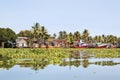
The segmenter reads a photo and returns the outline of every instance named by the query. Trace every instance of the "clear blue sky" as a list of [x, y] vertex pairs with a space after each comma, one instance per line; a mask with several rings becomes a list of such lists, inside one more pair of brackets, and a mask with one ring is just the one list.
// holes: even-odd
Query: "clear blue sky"
[[12, 28], [17, 34], [20, 30], [29, 29], [31, 29], [31, 25], [32, 26], [37, 22], [38, 22], [42, 25], [43, 25], [47, 28], [49, 33], [57, 33], [62, 30], [66, 30], [68, 32], [73, 32], [78, 31], [82, 32], [84, 29], [88, 29], [90, 33], [91, 36], [105, 34], [105, 35], [110, 34], [120, 37], [120, 0], [0, 0], [0, 27], [8, 27]]

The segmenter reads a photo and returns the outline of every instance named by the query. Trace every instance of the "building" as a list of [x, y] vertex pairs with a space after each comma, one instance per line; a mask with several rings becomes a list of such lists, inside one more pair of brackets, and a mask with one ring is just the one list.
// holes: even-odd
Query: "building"
[[18, 37], [16, 40], [16, 46], [19, 47], [29, 47], [28, 40], [28, 38], [26, 37]]

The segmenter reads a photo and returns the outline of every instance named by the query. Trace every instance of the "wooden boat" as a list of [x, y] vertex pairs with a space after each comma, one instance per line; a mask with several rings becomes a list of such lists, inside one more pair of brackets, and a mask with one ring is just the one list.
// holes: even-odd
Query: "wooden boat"
[[78, 45], [80, 46], [75, 46], [75, 48], [87, 48], [88, 44], [83, 43], [83, 44]]
[[96, 44], [95, 48], [106, 48], [107, 46], [107, 44], [103, 44], [99, 43], [97, 44]]

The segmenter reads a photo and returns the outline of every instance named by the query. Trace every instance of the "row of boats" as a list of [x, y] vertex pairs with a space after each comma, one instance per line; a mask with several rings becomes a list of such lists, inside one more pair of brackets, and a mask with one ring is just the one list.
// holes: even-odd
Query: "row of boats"
[[91, 44], [81, 43], [75, 46], [73, 47], [76, 48], [120, 48], [120, 45], [107, 44], [103, 43], [93, 43]]

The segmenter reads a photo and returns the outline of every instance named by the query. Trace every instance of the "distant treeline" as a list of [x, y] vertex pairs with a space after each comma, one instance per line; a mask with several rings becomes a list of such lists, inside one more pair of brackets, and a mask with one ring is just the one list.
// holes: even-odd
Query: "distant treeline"
[[[44, 42], [49, 39], [53, 39], [66, 40], [67, 42], [67, 43], [71, 44], [75, 42], [73, 41], [79, 41], [81, 40], [87, 43], [107, 43], [116, 44], [120, 44], [120, 37], [119, 37], [112, 35], [103, 35], [105, 34], [101, 35], [97, 35], [93, 37], [94, 36], [90, 36], [90, 32], [86, 29], [83, 30], [83, 32], [78, 31], [80, 30], [73, 32], [75, 33], [69, 32], [69, 33], [66, 31], [60, 31], [58, 34], [58, 36], [55, 32], [53, 35], [50, 35], [45, 27], [40, 25], [39, 23], [35, 23], [30, 30], [21, 30], [17, 35], [12, 29], [8, 28], [0, 28], [0, 46], [4, 45], [5, 47], [4, 43], [8, 42], [9, 41], [13, 42], [14, 43], [17, 37], [27, 37], [31, 40], [28, 40], [31, 42], [37, 40], [41, 41], [39, 42]], [[9, 46], [8, 44], [7, 46]]]

